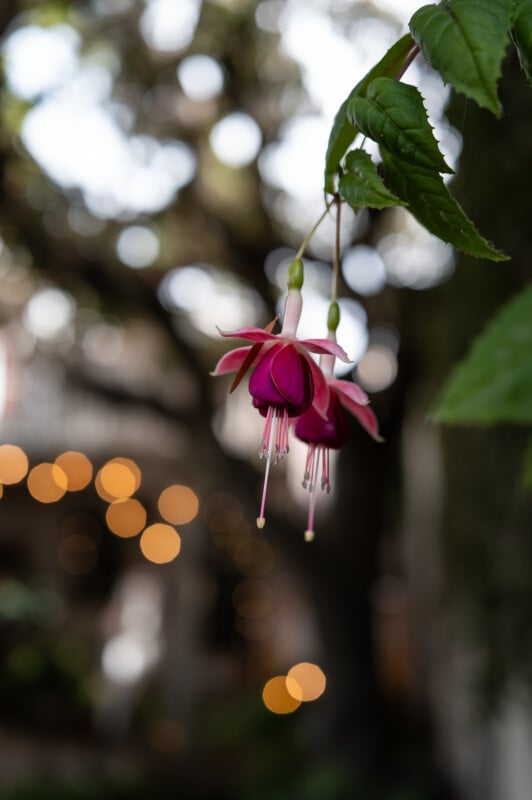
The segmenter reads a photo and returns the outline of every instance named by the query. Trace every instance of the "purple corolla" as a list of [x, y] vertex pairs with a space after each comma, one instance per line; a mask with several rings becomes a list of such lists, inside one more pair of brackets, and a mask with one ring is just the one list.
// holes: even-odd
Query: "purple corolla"
[[302, 309], [301, 292], [296, 288], [291, 288], [287, 296], [281, 334], [273, 334], [271, 330], [250, 326], [230, 332], [220, 332], [223, 337], [248, 339], [253, 345], [232, 349], [220, 359], [212, 374], [219, 375], [237, 372], [230, 391], [236, 387], [249, 367], [254, 368], [248, 384], [253, 404], [265, 419], [265, 423], [260, 446], [260, 456], [267, 459], [261, 505], [257, 525], [260, 529], [265, 525], [264, 511], [270, 465], [282, 459], [288, 451], [288, 430], [290, 418], [298, 417], [312, 407], [317, 415], [325, 418], [329, 405], [329, 386], [324, 374], [310, 354], [315, 353], [349, 362], [346, 352], [335, 342], [328, 339], [315, 339], [297, 340], [296, 333]]
[[321, 469], [321, 489], [329, 493], [330, 487], [329, 451], [340, 449], [347, 440], [348, 431], [346, 411], [352, 414], [372, 437], [378, 441], [382, 441], [378, 431], [378, 422], [374, 413], [368, 406], [369, 400], [364, 391], [357, 385], [349, 381], [335, 379], [332, 375], [334, 357], [327, 356], [321, 359], [321, 364], [329, 390], [329, 399], [325, 415], [313, 405], [298, 417], [294, 426], [294, 432], [297, 438], [308, 444], [307, 456], [302, 488], [308, 489], [310, 493], [309, 511], [305, 539], [310, 542], [314, 537], [314, 517], [318, 479]]

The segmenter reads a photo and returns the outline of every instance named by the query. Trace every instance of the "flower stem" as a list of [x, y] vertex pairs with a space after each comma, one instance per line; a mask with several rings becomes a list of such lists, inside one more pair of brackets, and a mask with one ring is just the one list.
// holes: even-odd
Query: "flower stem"
[[332, 205], [334, 204], [336, 196], [327, 203], [325, 209], [318, 219], [309, 232], [305, 237], [298, 250], [294, 260], [302, 257], [312, 237], [316, 231], [327, 215]]
[[394, 75], [395, 80], [400, 80], [406, 71], [415, 59], [420, 52], [420, 49], [418, 45], [415, 45], [410, 51], [405, 60], [398, 71], [395, 76]]
[[331, 290], [331, 303], [337, 303], [340, 265], [340, 249], [341, 227], [341, 200], [339, 195], [335, 195], [333, 202], [335, 203], [337, 212], [336, 217], [336, 224], [335, 241], [333, 263], [332, 281]]

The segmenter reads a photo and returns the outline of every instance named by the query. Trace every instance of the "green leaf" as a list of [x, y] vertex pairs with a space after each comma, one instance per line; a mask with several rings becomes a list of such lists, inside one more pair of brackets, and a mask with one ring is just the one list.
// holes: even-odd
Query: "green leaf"
[[392, 77], [398, 74], [415, 45], [410, 34], [406, 34], [391, 47], [382, 58], [354, 88], [348, 97], [342, 104], [337, 113], [330, 133], [326, 156], [325, 173], [325, 191], [331, 193], [335, 192], [335, 181], [341, 160], [358, 133], [358, 131], [347, 118], [347, 108], [351, 99], [361, 92], [376, 78], [382, 76]]
[[514, 7], [511, 35], [519, 56], [520, 63], [529, 80], [532, 81], [532, 0], [517, 0]]
[[347, 172], [340, 177], [339, 184], [339, 193], [348, 204], [356, 210], [365, 207], [370, 207], [379, 209], [391, 206], [406, 205], [403, 201], [396, 197], [387, 189], [377, 171], [377, 167], [368, 153], [363, 150], [359, 149], [351, 151], [347, 156], [345, 165]]
[[501, 73], [501, 64], [508, 41], [512, 0], [444, 0], [441, 4], [424, 6], [415, 13], [410, 22], [410, 31], [425, 57], [441, 75], [444, 81], [450, 83], [458, 90], [499, 116], [501, 110], [497, 93], [497, 82]]
[[488, 325], [486, 329], [475, 342], [469, 354], [454, 370], [432, 415], [437, 422], [485, 425], [505, 422], [532, 424], [532, 286], [530, 286], [511, 300]]
[[348, 120], [364, 134], [383, 146], [396, 157], [409, 163], [441, 172], [452, 172], [445, 162], [432, 131], [423, 102], [422, 96], [417, 88], [390, 78], [377, 78], [370, 83], [364, 95], [356, 96], [350, 100], [347, 110]]
[[496, 261], [508, 260], [507, 256], [495, 249], [480, 235], [451, 194], [438, 173], [408, 164], [396, 158], [381, 147], [386, 183], [395, 194], [408, 204], [409, 209], [419, 222], [435, 235], [464, 252], [479, 257], [483, 257]]

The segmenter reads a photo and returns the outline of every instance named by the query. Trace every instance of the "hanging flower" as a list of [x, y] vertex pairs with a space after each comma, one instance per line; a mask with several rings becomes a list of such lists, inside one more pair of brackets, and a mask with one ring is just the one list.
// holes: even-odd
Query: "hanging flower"
[[260, 457], [266, 459], [265, 477], [260, 512], [257, 522], [259, 529], [265, 525], [264, 512], [270, 465], [282, 459], [288, 451], [288, 435], [289, 419], [299, 416], [313, 404], [317, 414], [326, 415], [329, 403], [329, 387], [323, 374], [309, 353], [328, 355], [349, 362], [347, 355], [337, 343], [327, 339], [314, 339], [298, 340], [296, 334], [302, 308], [300, 286], [303, 282], [289, 278], [289, 291], [287, 296], [281, 334], [271, 333], [275, 321], [266, 328], [246, 327], [230, 332], [220, 332], [223, 337], [247, 339], [252, 342], [250, 346], [237, 348], [221, 357], [212, 374], [217, 375], [238, 372], [229, 391], [234, 390], [250, 366], [254, 368], [249, 381], [249, 388], [253, 404], [265, 419], [265, 423], [260, 445]]
[[[383, 441], [378, 432], [378, 422], [374, 413], [368, 406], [369, 400], [364, 391], [357, 385], [349, 381], [333, 378], [334, 357], [326, 356], [321, 359], [321, 364], [329, 390], [329, 400], [325, 415], [313, 405], [295, 420], [294, 431], [297, 438], [308, 444], [306, 463], [302, 486], [310, 492], [309, 510], [305, 539], [310, 542], [314, 537], [314, 517], [318, 479], [320, 477], [321, 490], [330, 493], [330, 459], [329, 454], [331, 449], [339, 449], [345, 444], [348, 434], [346, 411], [352, 414], [375, 440]], [[335, 334], [330, 332], [331, 341], [335, 339]]]

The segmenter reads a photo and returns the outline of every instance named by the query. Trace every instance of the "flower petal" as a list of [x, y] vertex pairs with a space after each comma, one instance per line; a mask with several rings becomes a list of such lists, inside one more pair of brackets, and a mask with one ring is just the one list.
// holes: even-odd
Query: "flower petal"
[[281, 394], [272, 380], [271, 371], [272, 362], [283, 345], [273, 345], [262, 352], [250, 377], [248, 388], [253, 398], [253, 404], [259, 409], [272, 404], [282, 406], [286, 403], [285, 397]]
[[327, 381], [321, 369], [310, 356], [305, 355], [305, 360], [311, 371], [312, 380], [314, 391], [314, 395], [312, 403], [315, 408], [321, 416], [325, 417], [329, 403], [329, 389]]
[[230, 387], [229, 392], [230, 394], [237, 388], [250, 366], [256, 362], [260, 352], [263, 347], [263, 343], [257, 342], [250, 347], [246, 357], [240, 366], [236, 375]]
[[327, 339], [308, 339], [304, 340], [300, 340], [299, 344], [306, 348], [311, 352], [319, 354], [330, 354], [335, 356], [346, 363], [351, 363], [351, 360], [343, 349], [337, 343]]
[[343, 407], [348, 411], [359, 421], [362, 426], [375, 440], [380, 442], [384, 441], [378, 431], [378, 421], [372, 409], [367, 405], [361, 405], [357, 402], [353, 402], [347, 395], [338, 393], [338, 398]]
[[285, 399], [287, 403], [300, 413], [310, 406], [313, 398], [312, 383], [310, 371], [307, 365], [307, 359], [294, 344], [289, 344], [279, 349], [271, 363], [271, 378], [276, 388]]
[[216, 376], [227, 374], [239, 370], [242, 365], [245, 361], [253, 347], [251, 345], [246, 347], [234, 348], [220, 358], [211, 374], [211, 375]]
[[254, 326], [247, 326], [242, 328], [231, 331], [223, 331], [217, 327], [217, 329], [222, 337], [229, 338], [241, 338], [256, 342], [265, 342], [279, 339], [277, 335], [271, 333], [265, 329]]
[[330, 386], [339, 394], [344, 394], [354, 402], [363, 405], [367, 405], [369, 402], [369, 398], [359, 385], [349, 381], [337, 379], [330, 380]]
[[327, 415], [321, 416], [313, 405], [296, 419], [294, 429], [296, 437], [305, 442], [335, 449], [341, 448], [346, 441], [348, 436], [347, 418], [345, 412], [336, 396], [331, 392]]

